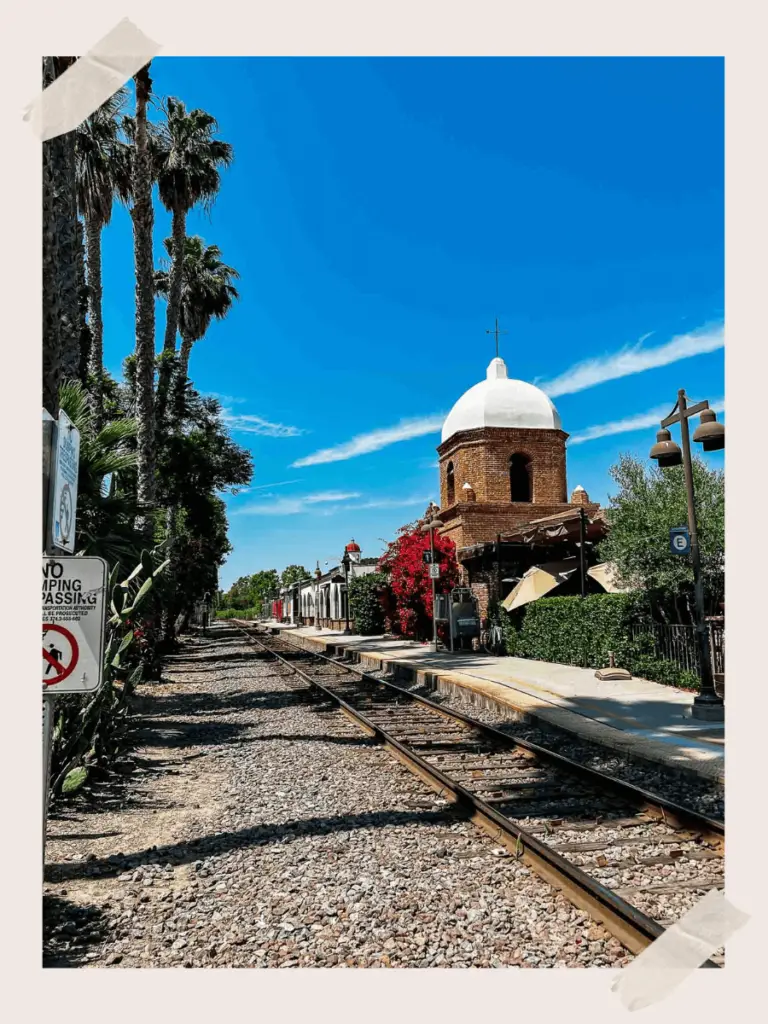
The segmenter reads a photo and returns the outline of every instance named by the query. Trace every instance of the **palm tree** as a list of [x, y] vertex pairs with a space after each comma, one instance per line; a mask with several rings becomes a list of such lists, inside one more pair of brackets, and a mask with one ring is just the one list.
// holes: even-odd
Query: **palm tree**
[[80, 432], [78, 487], [77, 545], [79, 554], [98, 555], [105, 558], [111, 566], [119, 562], [126, 568], [137, 562], [142, 546], [134, 528], [134, 521], [137, 511], [133, 484], [137, 462], [135, 443], [137, 424], [135, 419], [126, 417], [114, 419], [103, 426], [98, 426], [86, 391], [80, 381], [68, 381], [60, 387], [60, 405]]
[[84, 221], [87, 256], [88, 322], [90, 333], [89, 371], [93, 379], [93, 405], [96, 424], [100, 425], [103, 413], [103, 333], [102, 310], [101, 243], [102, 230], [109, 223], [115, 197], [126, 203], [130, 192], [130, 171], [126, 153], [127, 146], [121, 141], [119, 117], [128, 95], [127, 89], [121, 88], [76, 129], [77, 186], [78, 210]]
[[[240, 276], [236, 270], [221, 262], [221, 250], [215, 245], [207, 246], [199, 235], [184, 238], [182, 270], [182, 281], [179, 309], [179, 326], [182, 339], [175, 389], [175, 429], [180, 433], [184, 415], [184, 405], [190, 356], [193, 345], [204, 337], [213, 319], [223, 319], [239, 295], [231, 282]], [[172, 585], [177, 576], [176, 541], [178, 530], [178, 509], [172, 502], [166, 510], [165, 536], [168, 541], [171, 564], [169, 575]], [[155, 285], [157, 294], [169, 298], [173, 277], [173, 269], [155, 272]], [[174, 624], [166, 609], [161, 628], [166, 641], [173, 640]], [[174, 251], [174, 240], [171, 236], [163, 243], [170, 257]]]
[[[154, 276], [152, 241], [154, 217], [152, 202], [152, 170], [148, 132], [147, 107], [151, 94], [151, 81], [148, 64], [134, 76], [136, 95], [135, 138], [132, 160], [132, 210], [136, 283], [136, 312], [135, 383], [138, 431], [137, 499], [146, 513], [154, 501], [156, 452], [155, 441], [154, 376], [155, 337]], [[136, 525], [145, 532], [151, 528], [151, 520], [147, 514]]]
[[[224, 319], [239, 295], [232, 281], [240, 277], [236, 270], [222, 262], [220, 248], [215, 245], [207, 245], [200, 236], [189, 236], [184, 241], [179, 311], [179, 327], [182, 338], [176, 380], [177, 410], [182, 401], [187, 381], [190, 354], [194, 344], [204, 337], [213, 319]], [[172, 288], [175, 260], [170, 271], [162, 270], [155, 273], [155, 287], [158, 294], [168, 299]], [[175, 240], [169, 237], [163, 242], [170, 257], [174, 252]]]
[[160, 159], [156, 170], [160, 199], [172, 215], [172, 245], [170, 251], [172, 259], [167, 297], [168, 301], [166, 325], [158, 382], [157, 425], [162, 428], [171, 380], [181, 302], [187, 213], [199, 202], [209, 209], [220, 187], [220, 169], [231, 164], [233, 156], [232, 145], [214, 137], [218, 129], [217, 120], [203, 110], [197, 109], [187, 112], [185, 105], [178, 99], [169, 96], [163, 105], [165, 120], [159, 126]]
[[[63, 377], [77, 377], [80, 345], [79, 319], [77, 223], [73, 131], [43, 142], [43, 405], [55, 418], [58, 414], [58, 388]], [[76, 60], [72, 57], [44, 57], [43, 62], [43, 84], [47, 87]]]

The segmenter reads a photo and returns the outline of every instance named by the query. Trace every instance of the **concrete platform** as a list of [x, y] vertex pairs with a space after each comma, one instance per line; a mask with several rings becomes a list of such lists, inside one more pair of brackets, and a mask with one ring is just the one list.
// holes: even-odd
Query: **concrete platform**
[[[343, 650], [364, 669], [388, 668], [395, 678], [415, 680], [443, 693], [459, 691], [473, 702], [502, 710], [510, 717], [530, 720], [540, 725], [559, 728], [637, 758], [724, 782], [724, 723], [701, 722], [688, 717], [694, 694], [638, 678], [624, 681], [598, 681], [593, 670], [511, 657], [498, 657], [477, 653], [433, 653], [430, 645], [382, 637], [344, 636], [336, 631], [308, 627], [290, 628], [291, 639], [308, 649], [323, 652]], [[263, 623], [277, 629], [278, 623]]]

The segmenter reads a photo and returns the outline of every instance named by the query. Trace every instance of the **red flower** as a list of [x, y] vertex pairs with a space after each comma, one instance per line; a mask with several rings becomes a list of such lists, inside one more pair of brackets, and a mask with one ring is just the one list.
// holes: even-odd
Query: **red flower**
[[[428, 637], [432, 631], [432, 585], [428, 566], [423, 559], [424, 552], [430, 549], [430, 538], [428, 533], [422, 533], [418, 525], [404, 528], [380, 561], [378, 569], [389, 574], [390, 586], [396, 605], [392, 625], [405, 636], [417, 637]], [[436, 582], [437, 593], [448, 592], [459, 583], [459, 572], [454, 542], [436, 533], [434, 539], [435, 560], [441, 566], [441, 576]]]

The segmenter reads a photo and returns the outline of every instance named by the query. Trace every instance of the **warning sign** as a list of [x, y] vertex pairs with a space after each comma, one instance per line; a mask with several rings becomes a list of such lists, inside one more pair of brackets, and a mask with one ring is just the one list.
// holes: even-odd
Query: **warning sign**
[[97, 557], [49, 557], [43, 557], [42, 646], [42, 682], [44, 688], [55, 687], [55, 692], [86, 692], [98, 689], [102, 678], [107, 572], [106, 561]]
[[79, 652], [79, 646], [73, 634], [62, 626], [50, 623], [43, 623], [43, 682], [47, 685], [54, 685], [61, 682], [69, 676], [77, 667]]

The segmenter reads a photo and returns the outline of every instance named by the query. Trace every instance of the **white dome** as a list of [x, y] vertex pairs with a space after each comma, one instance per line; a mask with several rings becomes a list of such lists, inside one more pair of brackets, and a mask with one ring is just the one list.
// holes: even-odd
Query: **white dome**
[[454, 405], [443, 424], [442, 437], [443, 443], [457, 432], [486, 427], [552, 429], [561, 429], [561, 420], [554, 405], [545, 393], [530, 383], [508, 378], [506, 364], [497, 356], [489, 363], [486, 379], [470, 388]]

